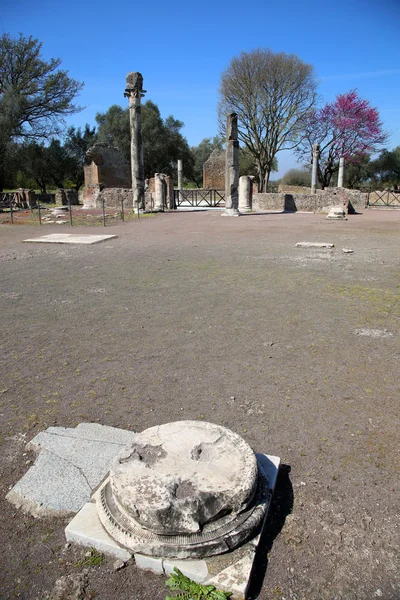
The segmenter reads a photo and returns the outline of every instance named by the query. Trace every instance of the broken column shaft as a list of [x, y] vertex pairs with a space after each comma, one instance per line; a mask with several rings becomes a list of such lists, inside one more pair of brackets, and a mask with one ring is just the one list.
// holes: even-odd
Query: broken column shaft
[[239, 164], [238, 122], [237, 113], [231, 113], [227, 115], [226, 128], [226, 158], [225, 181], [225, 200], [226, 214], [232, 216], [239, 216], [238, 205]]
[[343, 187], [344, 185], [344, 169], [345, 161], [344, 157], [340, 157], [339, 163], [338, 182], [338, 187]]
[[313, 150], [312, 174], [311, 183], [311, 193], [314, 194], [316, 193], [317, 184], [318, 176], [318, 164], [320, 153], [320, 148], [318, 144], [313, 144], [312, 148]]

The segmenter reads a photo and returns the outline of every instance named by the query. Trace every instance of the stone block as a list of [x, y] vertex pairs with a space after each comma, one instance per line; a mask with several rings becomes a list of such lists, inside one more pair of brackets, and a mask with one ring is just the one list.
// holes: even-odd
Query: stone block
[[65, 529], [65, 533], [67, 541], [86, 547], [94, 548], [98, 551], [112, 556], [120, 560], [125, 561], [129, 560], [132, 556], [130, 552], [115, 542], [107, 533], [103, 528], [98, 517], [97, 512], [96, 505], [92, 503], [87, 503], [72, 520]]
[[144, 555], [135, 552], [134, 556], [135, 562], [137, 567], [141, 569], [146, 571], [150, 571], [154, 573], [163, 575], [164, 573], [163, 563], [163, 559], [159, 557], [155, 557]]
[[165, 559], [163, 562], [163, 566], [165, 574], [169, 576], [173, 571], [175, 567], [177, 568], [186, 576], [198, 583], [203, 583], [208, 577], [209, 573], [207, 565], [206, 560], [191, 560]]

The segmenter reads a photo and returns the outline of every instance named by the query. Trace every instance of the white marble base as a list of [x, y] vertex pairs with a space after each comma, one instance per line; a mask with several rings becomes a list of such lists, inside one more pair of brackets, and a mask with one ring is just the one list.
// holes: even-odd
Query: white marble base
[[[213, 585], [218, 589], [233, 592], [232, 600], [245, 598], [260, 536], [258, 536], [230, 553], [197, 560], [190, 559], [186, 560], [148, 556], [137, 553], [133, 554], [138, 568], [160, 574], [169, 575], [175, 567], [192, 580], [200, 583]], [[92, 547], [99, 551], [126, 561], [131, 556], [130, 552], [115, 542], [103, 528], [97, 514], [96, 504], [92, 501], [84, 506], [78, 514], [74, 517], [65, 530], [67, 540], [86, 547]], [[280, 463], [280, 457], [261, 454], [257, 454], [257, 458], [261, 467], [268, 478], [270, 491], [274, 491]], [[265, 521], [268, 514], [267, 510]]]

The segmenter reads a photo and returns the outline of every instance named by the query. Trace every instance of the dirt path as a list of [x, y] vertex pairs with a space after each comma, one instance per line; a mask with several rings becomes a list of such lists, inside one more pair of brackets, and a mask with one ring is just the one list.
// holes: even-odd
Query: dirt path
[[[117, 233], [118, 239], [91, 247], [23, 244], [25, 238], [52, 232], [71, 232], [69, 227], [0, 226], [1, 311], [0, 454], [0, 527], [2, 544], [1, 597], [43, 600], [61, 575], [81, 573], [84, 551], [64, 547], [63, 520], [37, 520], [19, 513], [3, 499], [33, 459], [24, 453], [25, 442], [50, 425], [70, 427], [86, 420], [136, 430], [173, 420], [202, 419], [224, 424], [245, 437], [254, 450], [279, 455], [287, 467], [280, 478], [270, 530], [272, 546], [260, 599], [294, 600], [400, 598], [399, 474], [400, 320], [400, 211], [366, 212], [343, 221], [326, 221], [323, 215], [285, 214], [251, 215], [232, 220], [213, 212], [167, 214], [107, 228], [105, 233]], [[87, 571], [86, 597], [104, 600], [162, 600], [166, 594], [164, 579], [138, 571], [133, 564], [115, 573], [110, 559]], [[333, 242], [333, 250], [294, 248], [297, 241]], [[74, 228], [74, 232], [99, 233], [99, 228]], [[342, 248], [355, 250], [345, 255]]]

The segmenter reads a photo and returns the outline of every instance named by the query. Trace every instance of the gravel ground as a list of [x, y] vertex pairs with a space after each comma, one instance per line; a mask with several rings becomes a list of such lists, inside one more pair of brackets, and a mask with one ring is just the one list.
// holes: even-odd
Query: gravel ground
[[[223, 424], [242, 435], [255, 450], [281, 456], [284, 466], [280, 475], [266, 541], [267, 552], [261, 558], [252, 596], [263, 600], [400, 599], [399, 470], [400, 211], [367, 211], [343, 221], [328, 221], [319, 214], [258, 214], [223, 219], [217, 212], [169, 213], [105, 228], [119, 238], [93, 246], [39, 245], [21, 243], [25, 238], [55, 232], [71, 232], [69, 226], [0, 226], [1, 311], [0, 464], [1, 599], [79, 598], [106, 600], [165, 600], [164, 578], [138, 571], [133, 564], [114, 572], [112, 558], [97, 566], [84, 565], [84, 550], [65, 546], [63, 519], [38, 519], [22, 514], [4, 500], [7, 491], [24, 473], [34, 457], [25, 452], [25, 443], [50, 425], [70, 427], [87, 420], [135, 430], [179, 419], [202, 419]], [[55, 582], [65, 575], [79, 584], [82, 596], [54, 591]], [[334, 242], [334, 249], [295, 248], [298, 241]], [[99, 233], [99, 228], [76, 228], [73, 232]]]

